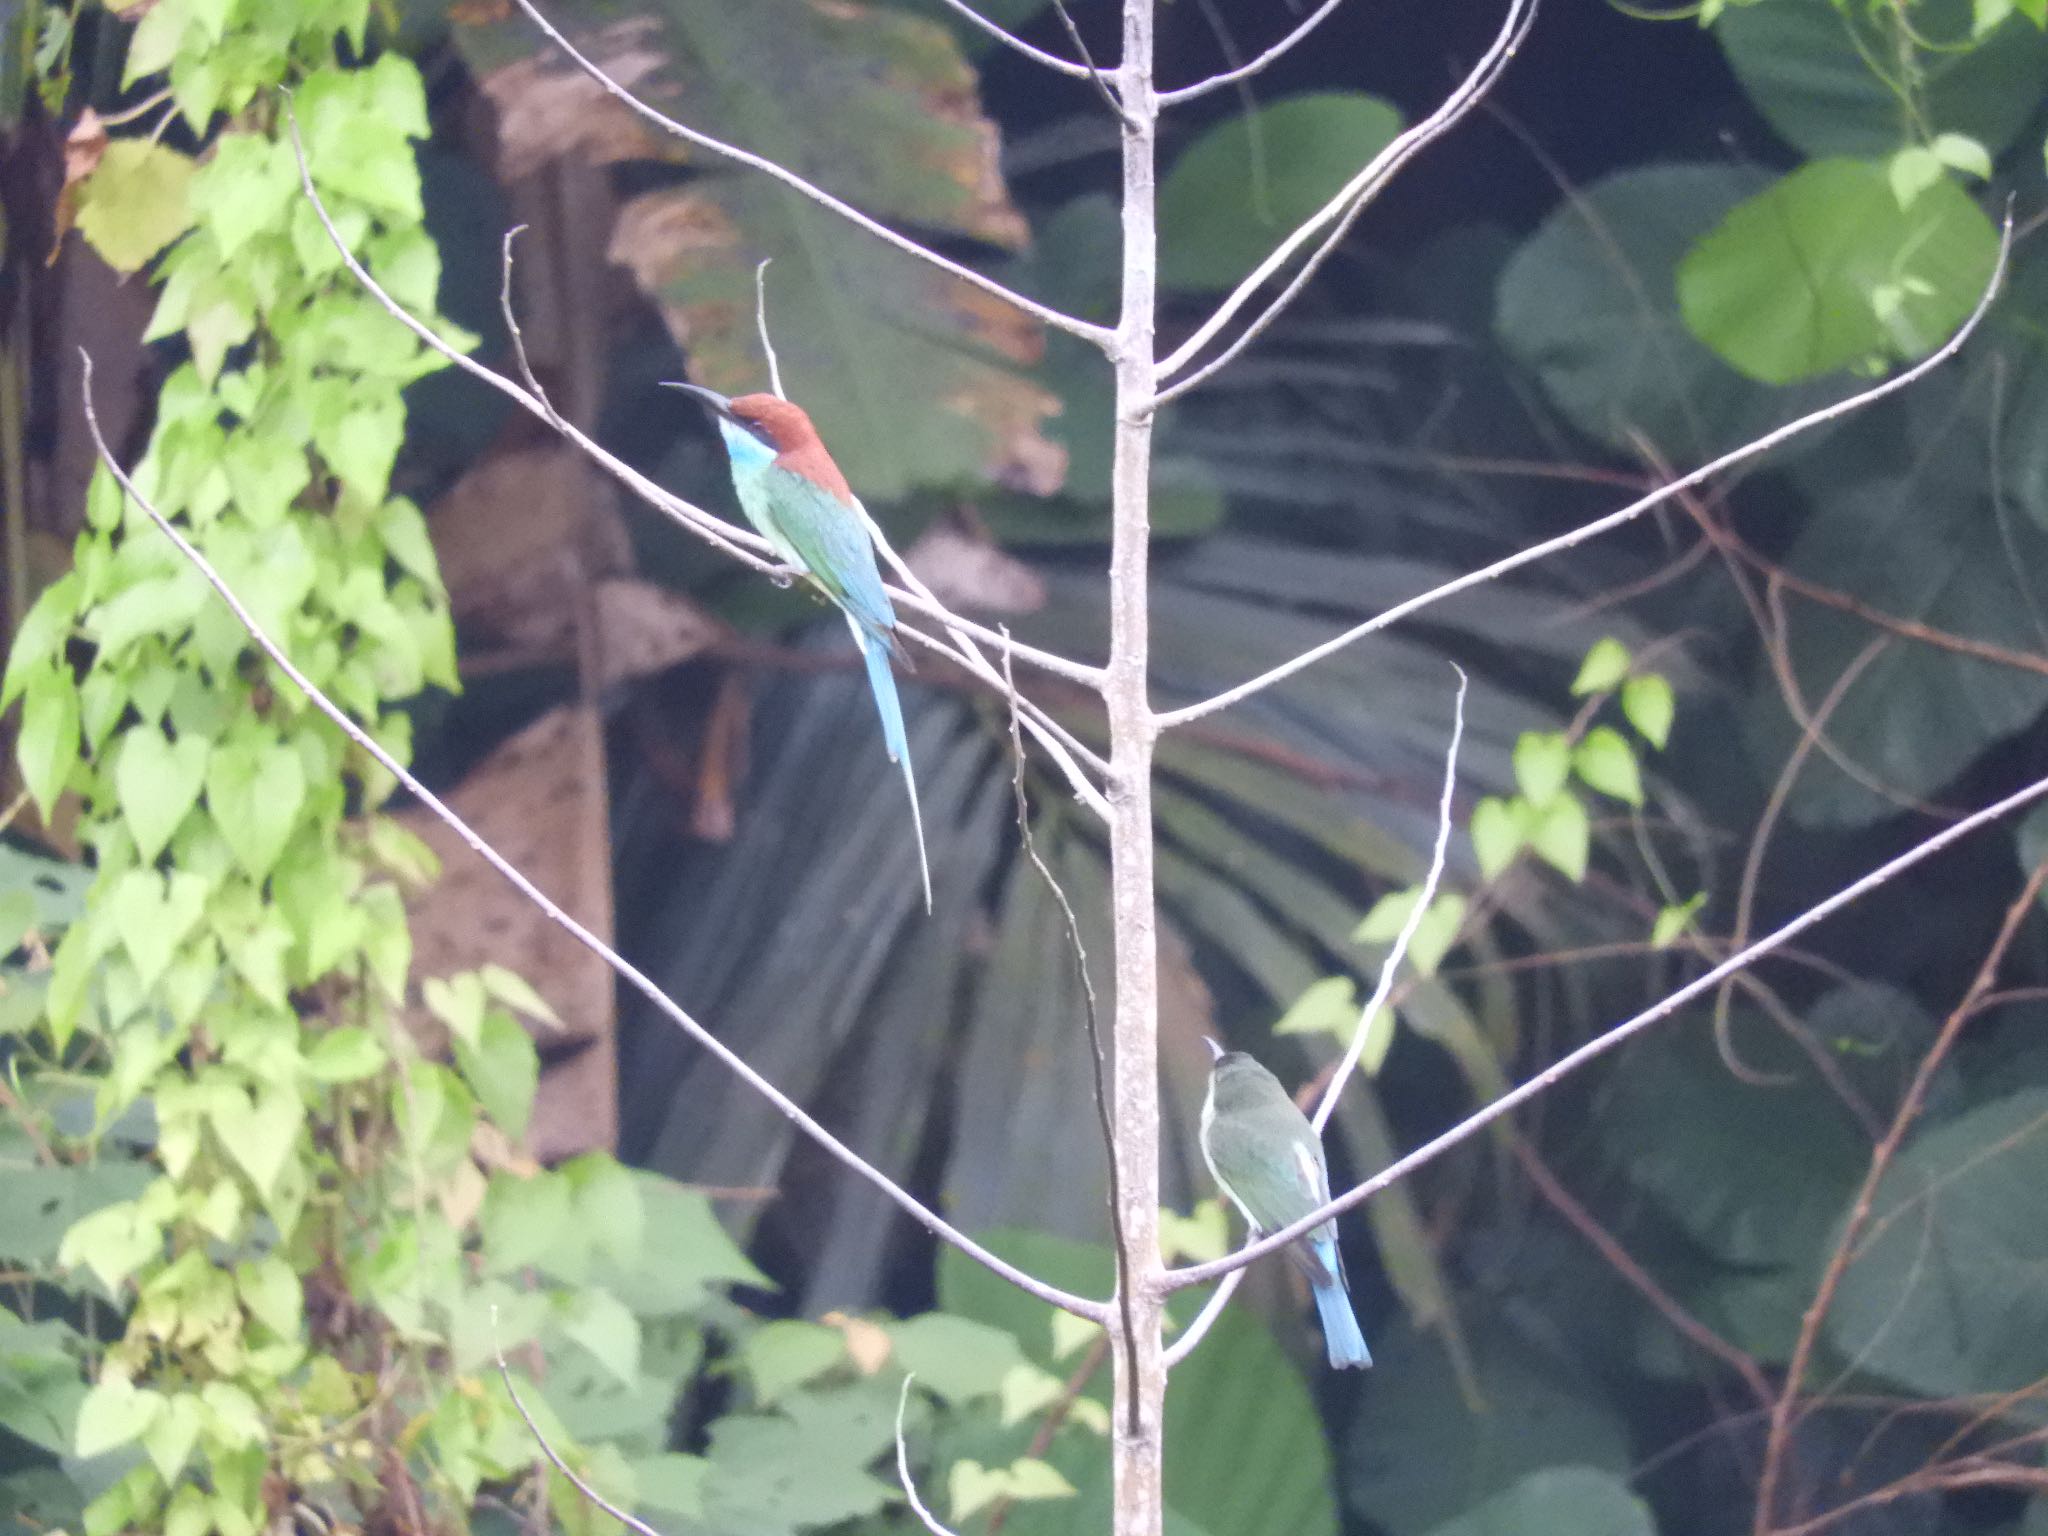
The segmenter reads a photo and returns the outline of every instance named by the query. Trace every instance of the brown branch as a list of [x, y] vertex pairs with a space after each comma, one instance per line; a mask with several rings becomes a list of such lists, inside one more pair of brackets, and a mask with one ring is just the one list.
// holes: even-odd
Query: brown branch
[[1775, 1505], [1788, 1439], [1799, 1416], [1799, 1393], [1823, 1323], [1846, 1272], [1855, 1259], [1858, 1240], [1869, 1223], [1879, 1185], [1923, 1106], [1935, 1076], [1981, 999], [1991, 991], [1999, 967], [2048, 880], [2048, 858], [2035, 865], [2017, 898], [2010, 904], [1998, 932], [1963, 997], [1947, 1017], [1904, 1094], [1887, 1133], [1874, 1149], [1869, 1167], [1800, 1328], [1770, 1420], [1759, 1478], [1753, 1532], [1757, 1536], [1777, 1531]]

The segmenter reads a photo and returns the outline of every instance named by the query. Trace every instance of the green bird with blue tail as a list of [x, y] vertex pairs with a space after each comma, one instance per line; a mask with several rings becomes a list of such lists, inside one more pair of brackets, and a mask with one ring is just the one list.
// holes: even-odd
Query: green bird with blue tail
[[714, 413], [729, 458], [734, 484], [743, 513], [784, 562], [807, 576], [842, 613], [860, 650], [880, 718], [888, 758], [901, 766], [910, 800], [927, 912], [931, 909], [931, 885], [915, 781], [891, 659], [905, 659], [895, 632], [897, 620], [881, 578], [864, 511], [804, 409], [774, 394], [757, 393], [731, 398], [691, 383], [665, 382], [696, 397]]
[[[1200, 1116], [1200, 1147], [1213, 1177], [1255, 1234], [1279, 1231], [1330, 1200], [1328, 1175], [1320, 1140], [1311, 1124], [1273, 1074], [1245, 1052], [1226, 1052], [1212, 1040], [1208, 1042], [1215, 1060]], [[1371, 1366], [1372, 1359], [1350, 1302], [1333, 1219], [1314, 1228], [1284, 1250], [1309, 1282], [1324, 1334], [1329, 1363], [1336, 1368]]]

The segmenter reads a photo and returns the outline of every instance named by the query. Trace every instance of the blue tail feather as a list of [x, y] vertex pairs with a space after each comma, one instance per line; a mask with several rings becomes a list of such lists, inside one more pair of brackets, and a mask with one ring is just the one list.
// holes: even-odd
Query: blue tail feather
[[869, 685], [875, 699], [889, 759], [901, 765], [911, 805], [926, 911], [932, 910], [931, 881], [922, 828], [921, 813], [899, 696], [890, 665], [891, 637], [886, 632], [871, 634], [849, 615], [849, 620], [864, 659]]
[[1372, 1365], [1372, 1358], [1356, 1318], [1342, 1275], [1341, 1259], [1333, 1236], [1312, 1234], [1306, 1250], [1313, 1256], [1316, 1273], [1311, 1276], [1312, 1293], [1324, 1333], [1329, 1361], [1333, 1368], [1366, 1367]]
[[860, 641], [870, 687], [876, 702], [889, 758], [894, 763], [908, 760], [907, 737], [898, 693], [892, 673], [888, 645], [856, 628], [856, 634]]
[[1366, 1367], [1372, 1365], [1372, 1358], [1346, 1292], [1336, 1281], [1324, 1281], [1313, 1286], [1313, 1295], [1324, 1332], [1329, 1361], [1333, 1368]]

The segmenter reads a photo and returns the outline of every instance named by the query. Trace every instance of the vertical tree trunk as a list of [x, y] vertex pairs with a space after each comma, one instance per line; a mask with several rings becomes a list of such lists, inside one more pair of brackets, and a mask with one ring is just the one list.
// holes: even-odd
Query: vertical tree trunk
[[1122, 309], [1114, 353], [1117, 412], [1113, 475], [1113, 541], [1110, 573], [1111, 639], [1106, 695], [1111, 741], [1111, 851], [1116, 991], [1115, 995], [1113, 1104], [1134, 1345], [1113, 1351], [1116, 1367], [1112, 1465], [1116, 1536], [1158, 1536], [1163, 1527], [1163, 1365], [1158, 1227], [1159, 1133], [1157, 997], [1151, 782], [1155, 728], [1148, 688], [1148, 547], [1156, 270], [1156, 105], [1153, 94], [1153, 0], [1125, 0], [1119, 94], [1124, 104]]

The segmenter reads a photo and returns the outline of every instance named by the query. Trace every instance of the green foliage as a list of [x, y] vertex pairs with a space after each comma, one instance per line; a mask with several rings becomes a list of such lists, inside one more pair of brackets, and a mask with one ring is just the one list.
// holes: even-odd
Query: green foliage
[[1976, 306], [1996, 262], [1998, 238], [1989, 221], [1957, 184], [1942, 177], [1902, 199], [1883, 165], [1832, 158], [1812, 162], [1732, 209], [1717, 228], [1693, 246], [1676, 273], [1681, 311], [1691, 329], [1737, 369], [1766, 383], [1785, 384], [1854, 365], [1870, 372], [1894, 356], [1914, 360], [1938, 346]]
[[[695, 1356], [717, 1285], [766, 1282], [727, 1239], [704, 1199], [594, 1157], [548, 1172], [492, 1152], [526, 1127], [539, 1061], [517, 1014], [551, 1023], [546, 1003], [502, 968], [430, 982], [427, 997], [453, 1041], [453, 1068], [423, 1058], [401, 1016], [411, 961], [400, 884], [432, 877], [432, 861], [381, 812], [392, 786], [279, 676], [163, 536], [100, 473], [71, 573], [48, 587], [22, 625], [3, 689], [23, 701], [23, 780], [46, 814], [69, 793], [95, 870], [87, 890], [31, 867], [0, 896], [7, 945], [36, 963], [0, 968], [19, 1133], [0, 1140], [6, 1257], [61, 1314], [0, 1310], [0, 1423], [51, 1457], [106, 1458], [121, 1475], [78, 1484], [76, 1519], [89, 1536], [132, 1528], [247, 1536], [269, 1523], [267, 1484], [370, 1523], [389, 1498], [461, 1523], [480, 1488], [530, 1477], [535, 1446], [491, 1367], [496, 1349], [537, 1345], [553, 1368], [545, 1391], [523, 1384], [564, 1454], [628, 1496], [643, 1476], [655, 1508], [750, 1495], [664, 1450], [675, 1363]], [[400, 753], [411, 734], [396, 702], [456, 679], [446, 600], [417, 508], [388, 494], [407, 385], [439, 363], [344, 275], [305, 199], [275, 85], [288, 84], [315, 183], [360, 259], [430, 316], [439, 259], [424, 233], [412, 143], [427, 130], [418, 74], [395, 54], [351, 70], [332, 60], [337, 30], [362, 43], [365, 5], [274, 7], [161, 0], [131, 39], [130, 78], [166, 73], [177, 108], [212, 139], [197, 162], [141, 139], [116, 141], [79, 189], [79, 230], [118, 268], [160, 258], [153, 335], [183, 338], [191, 355], [166, 381], [136, 483], [199, 546], [311, 678]], [[74, 1327], [89, 1299], [114, 1302], [110, 1323]], [[582, 1531], [590, 1513], [557, 1487], [558, 1514]]]
[[1715, 34], [1750, 99], [1781, 137], [1806, 156], [1887, 156], [1899, 147], [1902, 127], [1933, 142], [1946, 132], [1967, 136], [1996, 157], [2011, 146], [2048, 82], [2048, 39], [2041, 31], [2038, 4], [2020, 7], [1969, 0], [1918, 0], [1910, 6], [1864, 6], [1828, 0], [1772, 0], [1729, 8], [1715, 23]]

